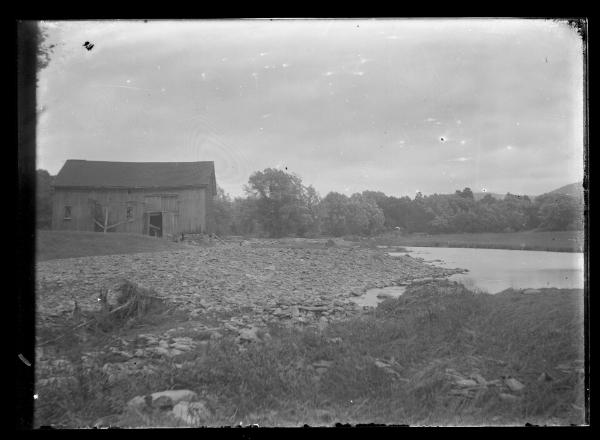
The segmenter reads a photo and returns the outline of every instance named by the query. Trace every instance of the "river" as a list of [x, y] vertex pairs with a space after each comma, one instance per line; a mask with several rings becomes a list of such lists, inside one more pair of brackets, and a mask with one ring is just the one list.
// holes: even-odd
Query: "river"
[[[509, 288], [519, 289], [552, 287], [559, 288], [584, 288], [584, 253], [577, 253], [470, 248], [414, 247], [405, 247], [407, 252], [390, 252], [391, 256], [408, 254], [414, 258], [421, 258], [427, 263], [447, 268], [459, 268], [468, 269], [468, 273], [451, 275], [448, 279], [460, 282], [469, 288], [491, 293], [497, 293]], [[371, 289], [364, 295], [355, 299], [358, 304], [365, 306], [374, 306], [382, 300], [382, 295], [399, 296], [404, 292], [404, 287], [393, 287], [382, 289]]]
[[[577, 253], [469, 248], [411, 247], [405, 248], [413, 258], [423, 258], [426, 262], [443, 267], [468, 269], [469, 273], [452, 275], [449, 279], [461, 282], [469, 287], [474, 287], [490, 293], [497, 293], [508, 288], [541, 288], [545, 287], [568, 288], [584, 288], [584, 253]], [[405, 253], [391, 253], [391, 255], [402, 255]]]

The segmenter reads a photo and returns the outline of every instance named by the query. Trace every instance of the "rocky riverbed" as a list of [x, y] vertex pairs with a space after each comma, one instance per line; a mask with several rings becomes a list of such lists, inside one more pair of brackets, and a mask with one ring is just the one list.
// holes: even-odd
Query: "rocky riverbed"
[[109, 297], [115, 287], [123, 278], [153, 290], [167, 302], [193, 317], [205, 315], [234, 314], [246, 324], [259, 324], [267, 321], [321, 315], [332, 318], [354, 312], [356, 308], [351, 299], [362, 294], [369, 288], [405, 284], [417, 278], [446, 276], [461, 270], [444, 269], [425, 264], [407, 256], [393, 258], [378, 250], [332, 247], [326, 249], [257, 247], [225, 244], [207, 248], [190, 246], [178, 251], [76, 258], [42, 262], [37, 265], [37, 298], [38, 322], [42, 325], [47, 318], [71, 312], [76, 302], [83, 309], [97, 309], [99, 295], [103, 289], [109, 289]]
[[[167, 321], [113, 334], [109, 341], [101, 346], [86, 344], [75, 363], [83, 367], [100, 366], [111, 385], [133, 374], [154, 374], [166, 360], [176, 369], [185, 367], [186, 360], [192, 352], [196, 359], [213, 340], [230, 336], [242, 350], [250, 343], [269, 343], [269, 325], [324, 327], [333, 320], [344, 319], [359, 314], [363, 309], [352, 300], [372, 288], [410, 284], [413, 280], [444, 277], [462, 270], [433, 267], [408, 256], [390, 258], [383, 250], [358, 248], [354, 246], [293, 247], [271, 242], [249, 244], [223, 243], [210, 247], [185, 246], [175, 251], [76, 258], [46, 261], [37, 264], [37, 324], [39, 329], [57, 328], [73, 319], [74, 311], [80, 309], [82, 314], [99, 309], [99, 300], [103, 291], [108, 292], [108, 301], [114, 304], [117, 287], [124, 279], [153, 291], [171, 312]], [[73, 359], [67, 359], [53, 350], [53, 344], [43, 340], [45, 332], [38, 332], [36, 370], [38, 387], [53, 386], [77, 386], [73, 371]]]

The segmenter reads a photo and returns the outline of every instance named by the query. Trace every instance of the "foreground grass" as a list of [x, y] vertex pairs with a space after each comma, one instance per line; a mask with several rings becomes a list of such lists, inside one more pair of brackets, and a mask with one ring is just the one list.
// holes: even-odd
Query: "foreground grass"
[[[37, 424], [63, 424], [67, 426], [90, 426], [99, 416], [116, 415], [119, 426], [178, 426], [173, 422], [157, 416], [145, 418], [121, 412], [128, 400], [135, 396], [168, 389], [190, 389], [198, 393], [212, 411], [212, 416], [204, 422], [210, 426], [232, 426], [239, 423], [265, 426], [330, 425], [337, 423], [371, 423], [427, 425], [583, 424], [584, 420], [583, 376], [576, 371], [562, 372], [557, 365], [583, 359], [583, 295], [581, 290], [542, 289], [542, 293], [526, 295], [512, 291], [492, 295], [470, 292], [462, 286], [451, 283], [421, 286], [396, 299], [383, 301], [371, 314], [331, 325], [322, 332], [274, 327], [269, 330], [272, 338], [267, 344], [254, 344], [242, 353], [229, 338], [211, 342], [206, 352], [189, 354], [184, 361], [156, 360], [156, 374], [138, 375], [109, 385], [101, 367], [76, 370], [80, 385], [69, 388], [38, 390]], [[448, 371], [454, 371], [466, 376], [476, 372], [489, 381], [512, 375], [526, 387], [513, 401], [506, 402], [492, 386], [470, 397], [452, 395]], [[318, 374], [310, 364], [325, 360], [332, 363], [325, 373]], [[74, 361], [78, 360], [77, 343], [68, 343]], [[375, 360], [386, 360], [394, 372], [380, 368]], [[547, 374], [552, 380], [538, 380], [542, 373]]]
[[38, 261], [99, 255], [130, 254], [144, 252], [152, 252], [179, 249], [181, 245], [170, 241], [141, 235], [121, 233], [107, 233], [68, 231], [56, 231], [38, 230], [36, 240], [36, 257]]
[[451, 234], [417, 235], [416, 234], [403, 236], [391, 234], [372, 239], [379, 244], [407, 246], [456, 247], [479, 248], [525, 250], [534, 250], [564, 252], [583, 252], [584, 238], [583, 231], [524, 231], [522, 232], [500, 233], [473, 233]]

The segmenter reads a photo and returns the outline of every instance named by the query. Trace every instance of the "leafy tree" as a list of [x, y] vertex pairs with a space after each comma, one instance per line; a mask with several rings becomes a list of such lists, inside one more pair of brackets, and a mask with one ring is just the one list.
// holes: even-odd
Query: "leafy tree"
[[411, 204], [411, 208], [408, 215], [407, 226], [409, 232], [429, 232], [428, 227], [428, 223], [435, 218], [435, 214], [432, 212], [431, 208], [427, 206], [427, 201], [420, 191], [418, 192]]
[[306, 228], [305, 233], [309, 233], [312, 235], [317, 235], [320, 231], [320, 227], [319, 206], [321, 199], [318, 193], [312, 185], [305, 188], [304, 197], [304, 203], [306, 207], [306, 214], [307, 216], [303, 224]]
[[384, 223], [386, 227], [391, 228], [400, 227], [403, 229], [408, 230], [409, 220], [412, 208], [412, 200], [407, 196], [399, 198], [389, 196], [386, 200], [381, 202], [380, 206], [384, 215]]
[[481, 204], [488, 205], [494, 204], [496, 202], [496, 198], [495, 198], [490, 194], [486, 194], [480, 201]]
[[548, 194], [535, 199], [539, 207], [539, 211], [540, 229], [549, 230], [583, 230], [583, 203], [578, 198], [563, 194]]
[[273, 237], [279, 237], [298, 233], [303, 234], [309, 229], [311, 216], [307, 204], [307, 192], [300, 177], [277, 169], [269, 168], [263, 171], [259, 171], [252, 174], [245, 189], [247, 194], [256, 201], [257, 215], [257, 220], [267, 234]]
[[348, 232], [347, 218], [349, 214], [349, 198], [343, 194], [335, 192], [330, 192], [324, 197], [319, 205], [319, 215], [323, 232], [329, 235], [340, 236], [347, 234]]
[[379, 233], [383, 231], [385, 222], [385, 218], [382, 209], [378, 205], [375, 199], [357, 195], [356, 199], [357, 199], [365, 212], [368, 220], [367, 231], [367, 235], [373, 235]]
[[262, 232], [257, 220], [257, 208], [255, 199], [247, 197], [246, 198], [238, 197], [232, 201], [232, 214], [231, 233], [238, 235], [245, 235], [256, 234]]
[[38, 31], [37, 41], [38, 45], [37, 50], [37, 67], [39, 71], [47, 67], [50, 61], [52, 52], [53, 52], [55, 45], [48, 43], [48, 31], [42, 23], [38, 23], [37, 27]]
[[454, 193], [458, 196], [467, 199], [474, 199], [474, 196], [471, 189], [467, 187], [460, 191], [458, 190]]
[[350, 234], [363, 235], [369, 235], [369, 219], [367, 211], [360, 199], [351, 197], [348, 201], [346, 208], [346, 225]]
[[218, 186], [217, 189], [217, 194], [214, 199], [213, 204], [214, 221], [216, 234], [221, 235], [227, 235], [232, 232], [233, 218], [233, 203], [229, 195], [224, 190], [224, 189]]

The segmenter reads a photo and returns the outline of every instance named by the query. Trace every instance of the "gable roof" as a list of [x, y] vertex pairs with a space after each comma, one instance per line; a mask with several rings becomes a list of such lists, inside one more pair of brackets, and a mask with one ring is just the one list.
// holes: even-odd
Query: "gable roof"
[[196, 187], [204, 186], [213, 187], [213, 191], [216, 192], [214, 161], [192, 162], [120, 162], [73, 160], [67, 160], [55, 178], [54, 187], [117, 188], [165, 188]]

